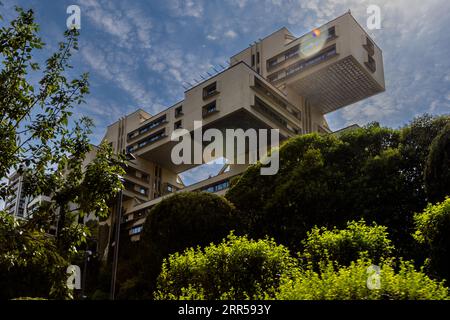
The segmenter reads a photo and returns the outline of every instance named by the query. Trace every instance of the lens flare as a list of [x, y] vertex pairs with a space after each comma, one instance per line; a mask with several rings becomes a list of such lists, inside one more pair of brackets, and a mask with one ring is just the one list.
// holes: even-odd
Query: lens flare
[[306, 58], [310, 57], [316, 54], [321, 51], [324, 47], [326, 43], [328, 35], [327, 31], [322, 29], [314, 29], [311, 33], [307, 34], [301, 41], [300, 50], [302, 55]]

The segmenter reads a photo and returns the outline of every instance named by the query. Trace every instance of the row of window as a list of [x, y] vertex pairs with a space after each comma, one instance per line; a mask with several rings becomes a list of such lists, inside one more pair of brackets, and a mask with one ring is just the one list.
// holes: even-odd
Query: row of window
[[255, 82], [255, 86], [259, 91], [261, 93], [265, 96], [272, 100], [278, 105], [285, 109], [290, 113], [296, 118], [300, 120], [301, 120], [301, 112], [298, 110], [294, 110], [287, 105], [283, 100], [266, 85], [259, 79], [256, 76], [254, 80]]
[[373, 58], [373, 57], [375, 53], [374, 44], [369, 38], [370, 37], [366, 37], [366, 44], [362, 46], [366, 49], [366, 50], [368, 53], [368, 60], [365, 64], [369, 70], [373, 73], [376, 71], [376, 62]]
[[229, 180], [225, 180], [209, 186], [202, 189], [201, 191], [212, 193], [215, 193], [226, 189], [229, 188], [230, 185]]
[[289, 66], [285, 69], [268, 76], [268, 81], [273, 82], [279, 80], [313, 66], [318, 64], [336, 55], [337, 53], [336, 49], [336, 45], [333, 45], [325, 50], [309, 59], [299, 61]]
[[130, 230], [129, 234], [132, 235], [136, 235], [141, 233], [143, 229], [143, 225], [139, 225], [141, 226], [136, 226], [130, 229]]
[[137, 150], [146, 146], [147, 145], [155, 142], [162, 139], [162, 138], [166, 137], [165, 130], [166, 129], [163, 129], [155, 133], [140, 141], [133, 145], [128, 147], [127, 150], [128, 153], [131, 153]]
[[[298, 56], [301, 50], [301, 46], [300, 44], [297, 45], [272, 58], [267, 61], [267, 69], [269, 70], [274, 68], [287, 60]], [[333, 27], [328, 28], [327, 32], [326, 33], [322, 32], [320, 33], [319, 37], [326, 37], [325, 41], [329, 41], [333, 40], [336, 36], [336, 33], [334, 25]], [[308, 42], [301, 45], [303, 46], [308, 46]], [[318, 41], [315, 39], [311, 39], [311, 41]]]
[[134, 131], [128, 134], [128, 139], [132, 139], [149, 131], [167, 122], [166, 115], [164, 115], [154, 120], [143, 126], [137, 130]]
[[255, 97], [255, 102], [254, 107], [259, 111], [265, 115], [270, 118], [275, 122], [291, 131], [296, 134], [297, 134], [301, 133], [300, 129], [292, 127], [284, 117], [275, 111], [268, 105], [266, 103], [256, 96]]
[[125, 189], [130, 191], [138, 193], [142, 195], [147, 196], [149, 193], [149, 189], [145, 187], [134, 183], [128, 180], [125, 180], [124, 185]]

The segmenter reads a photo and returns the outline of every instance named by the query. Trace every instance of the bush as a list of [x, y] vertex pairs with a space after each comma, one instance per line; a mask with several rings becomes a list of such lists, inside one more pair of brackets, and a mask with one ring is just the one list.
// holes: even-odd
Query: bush
[[369, 258], [377, 264], [383, 258], [390, 257], [394, 248], [388, 238], [388, 234], [385, 226], [377, 226], [374, 222], [373, 226], [369, 226], [362, 220], [358, 222], [349, 222], [346, 229], [340, 230], [336, 228], [329, 230], [323, 227], [322, 228], [314, 227], [308, 234], [306, 240], [303, 241], [304, 249], [302, 256], [312, 265], [317, 267], [321, 261], [333, 261], [340, 265], [348, 266], [352, 262], [364, 256]]
[[416, 230], [413, 237], [419, 242], [418, 243], [424, 246], [425, 250], [423, 250], [429, 254], [431, 272], [440, 278], [450, 280], [450, 197], [447, 197], [445, 201], [433, 205], [429, 204], [423, 212], [414, 215]]
[[[348, 267], [343, 267], [336, 271], [332, 263], [323, 265], [320, 272], [316, 272], [311, 269], [303, 272], [299, 270], [294, 278], [284, 277], [278, 294], [275, 299], [284, 300], [403, 300], [434, 300], [449, 299], [449, 291], [443, 284], [431, 279], [422, 272], [416, 271], [412, 263], [400, 261], [399, 271], [394, 270], [393, 260], [384, 261], [380, 266], [379, 289], [368, 289], [369, 276], [377, 276], [370, 272], [371, 261], [360, 259], [353, 262]], [[376, 281], [370, 283], [376, 284]]]
[[[229, 232], [238, 228], [238, 218], [235, 214], [234, 206], [224, 198], [213, 194], [200, 192], [183, 192], [169, 197], [163, 200], [151, 209], [144, 225], [139, 248], [135, 257], [136, 263], [129, 263], [133, 267], [128, 273], [139, 274], [139, 278], [147, 284], [149, 295], [155, 290], [156, 279], [160, 273], [163, 260], [171, 253], [180, 252], [187, 248], [195, 246], [205, 246], [213, 242], [218, 242], [227, 236]], [[128, 285], [128, 293], [134, 295], [131, 291]]]
[[442, 129], [438, 136], [432, 142], [425, 169], [425, 180], [427, 193], [431, 201], [435, 202], [444, 200], [445, 196], [450, 195], [450, 122], [446, 127]]
[[234, 181], [226, 196], [242, 214], [249, 235], [258, 239], [268, 235], [294, 250], [301, 250], [298, 239], [303, 239], [311, 228], [318, 226], [344, 228], [347, 221], [363, 219], [369, 222], [374, 221], [389, 228], [391, 239], [402, 256], [409, 257], [416, 253], [410, 233], [414, 228], [413, 213], [422, 209], [428, 203], [425, 191], [423, 171], [431, 142], [449, 121], [450, 117], [431, 117], [426, 115], [416, 119], [408, 126], [399, 130], [384, 128], [375, 123], [362, 128], [350, 131], [338, 136], [311, 134], [298, 136], [285, 141], [280, 147], [280, 170], [276, 176], [260, 176], [260, 164], [252, 166], [240, 177]]
[[171, 256], [164, 262], [161, 274], [158, 279], [158, 289], [155, 293], [155, 299], [252, 299], [261, 298], [266, 296], [273, 297], [278, 287], [281, 275], [293, 269], [296, 265], [296, 260], [290, 256], [289, 252], [285, 247], [278, 245], [271, 239], [254, 241], [244, 237], [238, 237], [232, 234], [219, 245], [210, 245], [203, 250], [190, 248], [182, 254], [177, 253]]

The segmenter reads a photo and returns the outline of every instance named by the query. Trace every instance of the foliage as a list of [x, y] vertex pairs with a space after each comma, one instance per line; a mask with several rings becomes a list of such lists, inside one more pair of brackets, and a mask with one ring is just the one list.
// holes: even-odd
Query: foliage
[[423, 246], [425, 252], [429, 253], [431, 272], [439, 277], [449, 280], [450, 278], [450, 214], [450, 197], [447, 197], [445, 201], [435, 204], [436, 205], [429, 204], [422, 213], [418, 213], [414, 216], [416, 229], [414, 236], [417, 242]]
[[255, 237], [273, 236], [279, 242], [289, 246], [292, 250], [301, 250], [298, 239], [303, 239], [313, 226], [343, 228], [347, 221], [363, 219], [369, 222], [376, 222], [389, 228], [393, 242], [403, 256], [412, 256], [414, 252], [410, 235], [413, 228], [413, 213], [422, 209], [428, 201], [424, 191], [423, 170], [431, 141], [449, 121], [449, 117], [432, 118], [426, 115], [415, 120], [408, 126], [399, 130], [384, 128], [375, 123], [342, 134], [338, 136], [311, 134], [298, 136], [285, 141], [280, 148], [280, 169], [277, 175], [269, 176], [260, 176], [260, 163], [248, 168], [244, 174], [234, 181], [226, 196], [241, 213], [247, 233]]
[[238, 219], [234, 212], [234, 206], [224, 198], [213, 194], [200, 192], [183, 192], [164, 199], [152, 208], [145, 222], [141, 238], [141, 247], [136, 255], [138, 261], [130, 266], [129, 270], [136, 275], [136, 269], [142, 271], [142, 276], [149, 287], [149, 292], [153, 292], [157, 277], [160, 272], [163, 259], [172, 253], [180, 252], [189, 247], [198, 245], [203, 246], [215, 241], [220, 241], [232, 230], [236, 229]]
[[307, 238], [303, 242], [304, 249], [302, 255], [310, 265], [317, 266], [324, 261], [332, 261], [340, 265], [348, 266], [351, 262], [355, 261], [363, 256], [369, 258], [377, 264], [381, 259], [391, 257], [394, 249], [392, 245], [385, 227], [376, 225], [375, 223], [371, 226], [366, 225], [362, 219], [359, 223], [354, 221], [347, 223], [347, 229], [338, 230], [336, 227], [331, 230], [315, 227], [307, 234]]
[[23, 222], [15, 220], [9, 215], [0, 211], [0, 300], [9, 299], [25, 296], [29, 296], [62, 299], [71, 297], [65, 285], [67, 277], [66, 273], [66, 269], [69, 264], [58, 252], [53, 239], [41, 232], [34, 230], [29, 230]]
[[[1, 229], [0, 239], [8, 239], [9, 233], [13, 233], [15, 238], [9, 245], [2, 246], [0, 253], [5, 269], [3, 288], [10, 281], [18, 281], [11, 288], [29, 288], [30, 292], [20, 292], [20, 296], [35, 296], [32, 291], [41, 288], [44, 296], [67, 297], [66, 283], [61, 281], [60, 269], [78, 256], [89, 235], [87, 228], [78, 224], [78, 218], [92, 212], [101, 217], [107, 216], [107, 204], [122, 186], [119, 175], [123, 173], [123, 156], [113, 154], [112, 149], [105, 143], [93, 151], [89, 138], [93, 124], [89, 118], [71, 119], [74, 106], [83, 103], [89, 87], [87, 73], [69, 80], [66, 75], [73, 69], [69, 59], [78, 48], [78, 31], [68, 29], [56, 52], [47, 59], [43, 68], [33, 58], [37, 50], [44, 48], [44, 44], [38, 35], [39, 28], [34, 19], [34, 11], [17, 8], [17, 17], [0, 29], [0, 60], [2, 64], [0, 71], [0, 199], [4, 199], [13, 191], [8, 188], [5, 177], [14, 170], [25, 177], [24, 190], [27, 196], [49, 195], [53, 201], [42, 206], [35, 211], [29, 221], [15, 225], [13, 229]], [[23, 256], [19, 249], [23, 246], [36, 249], [36, 253]], [[56, 238], [50, 238], [47, 233], [55, 224], [57, 228]], [[95, 154], [95, 160], [86, 166], [86, 159]], [[38, 268], [37, 257], [42, 260], [42, 267]], [[40, 275], [34, 278], [28, 270]]]
[[346, 267], [342, 267], [337, 271], [332, 263], [324, 264], [319, 272], [309, 269], [305, 271], [299, 269], [294, 277], [283, 277], [279, 292], [275, 298], [281, 300], [433, 300], [450, 299], [449, 291], [443, 284], [431, 279], [421, 271], [416, 271], [412, 262], [400, 261], [397, 269], [393, 260], [383, 261], [380, 266], [380, 289], [368, 289], [367, 283], [370, 277], [375, 275], [367, 271], [371, 264], [370, 260], [358, 259]]
[[447, 196], [450, 195], [450, 123], [446, 125], [434, 139], [430, 147], [430, 151], [427, 160], [424, 175], [426, 186], [426, 190], [429, 196], [429, 198], [432, 202], [441, 201]]
[[273, 297], [278, 286], [281, 274], [290, 270], [296, 265], [296, 261], [291, 257], [287, 248], [276, 244], [273, 240], [269, 239], [254, 241], [244, 237], [239, 237], [231, 234], [221, 243], [217, 245], [212, 244], [203, 250], [191, 248], [186, 250], [181, 254], [177, 253], [170, 256], [164, 262], [161, 273], [158, 279], [158, 285], [155, 299], [251, 299], [260, 298], [266, 295]]

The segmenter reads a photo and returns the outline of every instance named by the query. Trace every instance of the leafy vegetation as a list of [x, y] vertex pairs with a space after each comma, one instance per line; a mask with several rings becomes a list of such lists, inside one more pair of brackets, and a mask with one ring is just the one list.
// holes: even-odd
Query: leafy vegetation
[[239, 299], [253, 299], [268, 296], [274, 297], [282, 273], [287, 272], [296, 266], [296, 261], [291, 257], [287, 248], [276, 244], [272, 239], [254, 241], [244, 237], [238, 237], [231, 234], [223, 242], [217, 245], [212, 244], [203, 250], [194, 248], [188, 249], [182, 254], [175, 253], [164, 262], [161, 273], [158, 279], [158, 290], [155, 294], [155, 299]]
[[[123, 186], [119, 177], [123, 172], [123, 156], [114, 154], [109, 145], [105, 143], [94, 149], [89, 141], [93, 121], [87, 118], [76, 120], [72, 118], [74, 107], [84, 102], [84, 98], [89, 91], [88, 77], [85, 73], [78, 78], [68, 79], [67, 75], [72, 68], [70, 58], [78, 48], [78, 31], [68, 29], [56, 52], [47, 59], [43, 68], [33, 58], [36, 51], [44, 48], [44, 44], [37, 34], [39, 27], [34, 21], [34, 11], [17, 8], [17, 17], [0, 29], [0, 60], [2, 64], [0, 71], [0, 198], [4, 200], [13, 191], [7, 186], [6, 178], [10, 172], [15, 171], [24, 176], [26, 196], [50, 195], [53, 201], [38, 208], [27, 222], [15, 222], [1, 212], [2, 225], [0, 229], [0, 267], [2, 271], [1, 299], [28, 296], [63, 299], [72, 297], [66, 286], [66, 267], [83, 255], [87, 239], [90, 235], [87, 227], [78, 223], [79, 219], [90, 213], [100, 217], [105, 217], [109, 214], [108, 203]], [[56, 226], [56, 236], [49, 236], [50, 229]], [[88, 164], [84, 163], [89, 156], [95, 159]]]
[[317, 266], [324, 261], [332, 261], [339, 265], [347, 266], [351, 263], [363, 257], [368, 257], [375, 263], [380, 262], [383, 258], [387, 258], [392, 256], [394, 249], [388, 237], [387, 228], [383, 226], [378, 226], [375, 224], [372, 226], [367, 226], [363, 220], [358, 222], [349, 222], [346, 229], [340, 230], [336, 228], [329, 230], [323, 227], [321, 228], [315, 227], [307, 234], [307, 238], [303, 242], [304, 248], [302, 256], [310, 265]]
[[414, 236], [418, 243], [422, 245], [425, 250], [429, 255], [429, 261], [432, 274], [444, 279], [450, 280], [450, 204], [450, 197], [447, 197], [445, 201], [432, 205], [428, 205], [423, 212], [415, 215], [415, 223], [416, 229]]
[[324, 264], [319, 272], [309, 269], [305, 271], [299, 270], [294, 277], [284, 277], [276, 298], [280, 300], [437, 300], [450, 299], [448, 289], [441, 283], [431, 279], [421, 271], [416, 271], [412, 262], [400, 261], [397, 268], [393, 259], [385, 261], [380, 265], [380, 275], [379, 289], [369, 289], [366, 282], [369, 280], [371, 264], [370, 260], [360, 259], [345, 267], [341, 267], [337, 271], [332, 263]]

